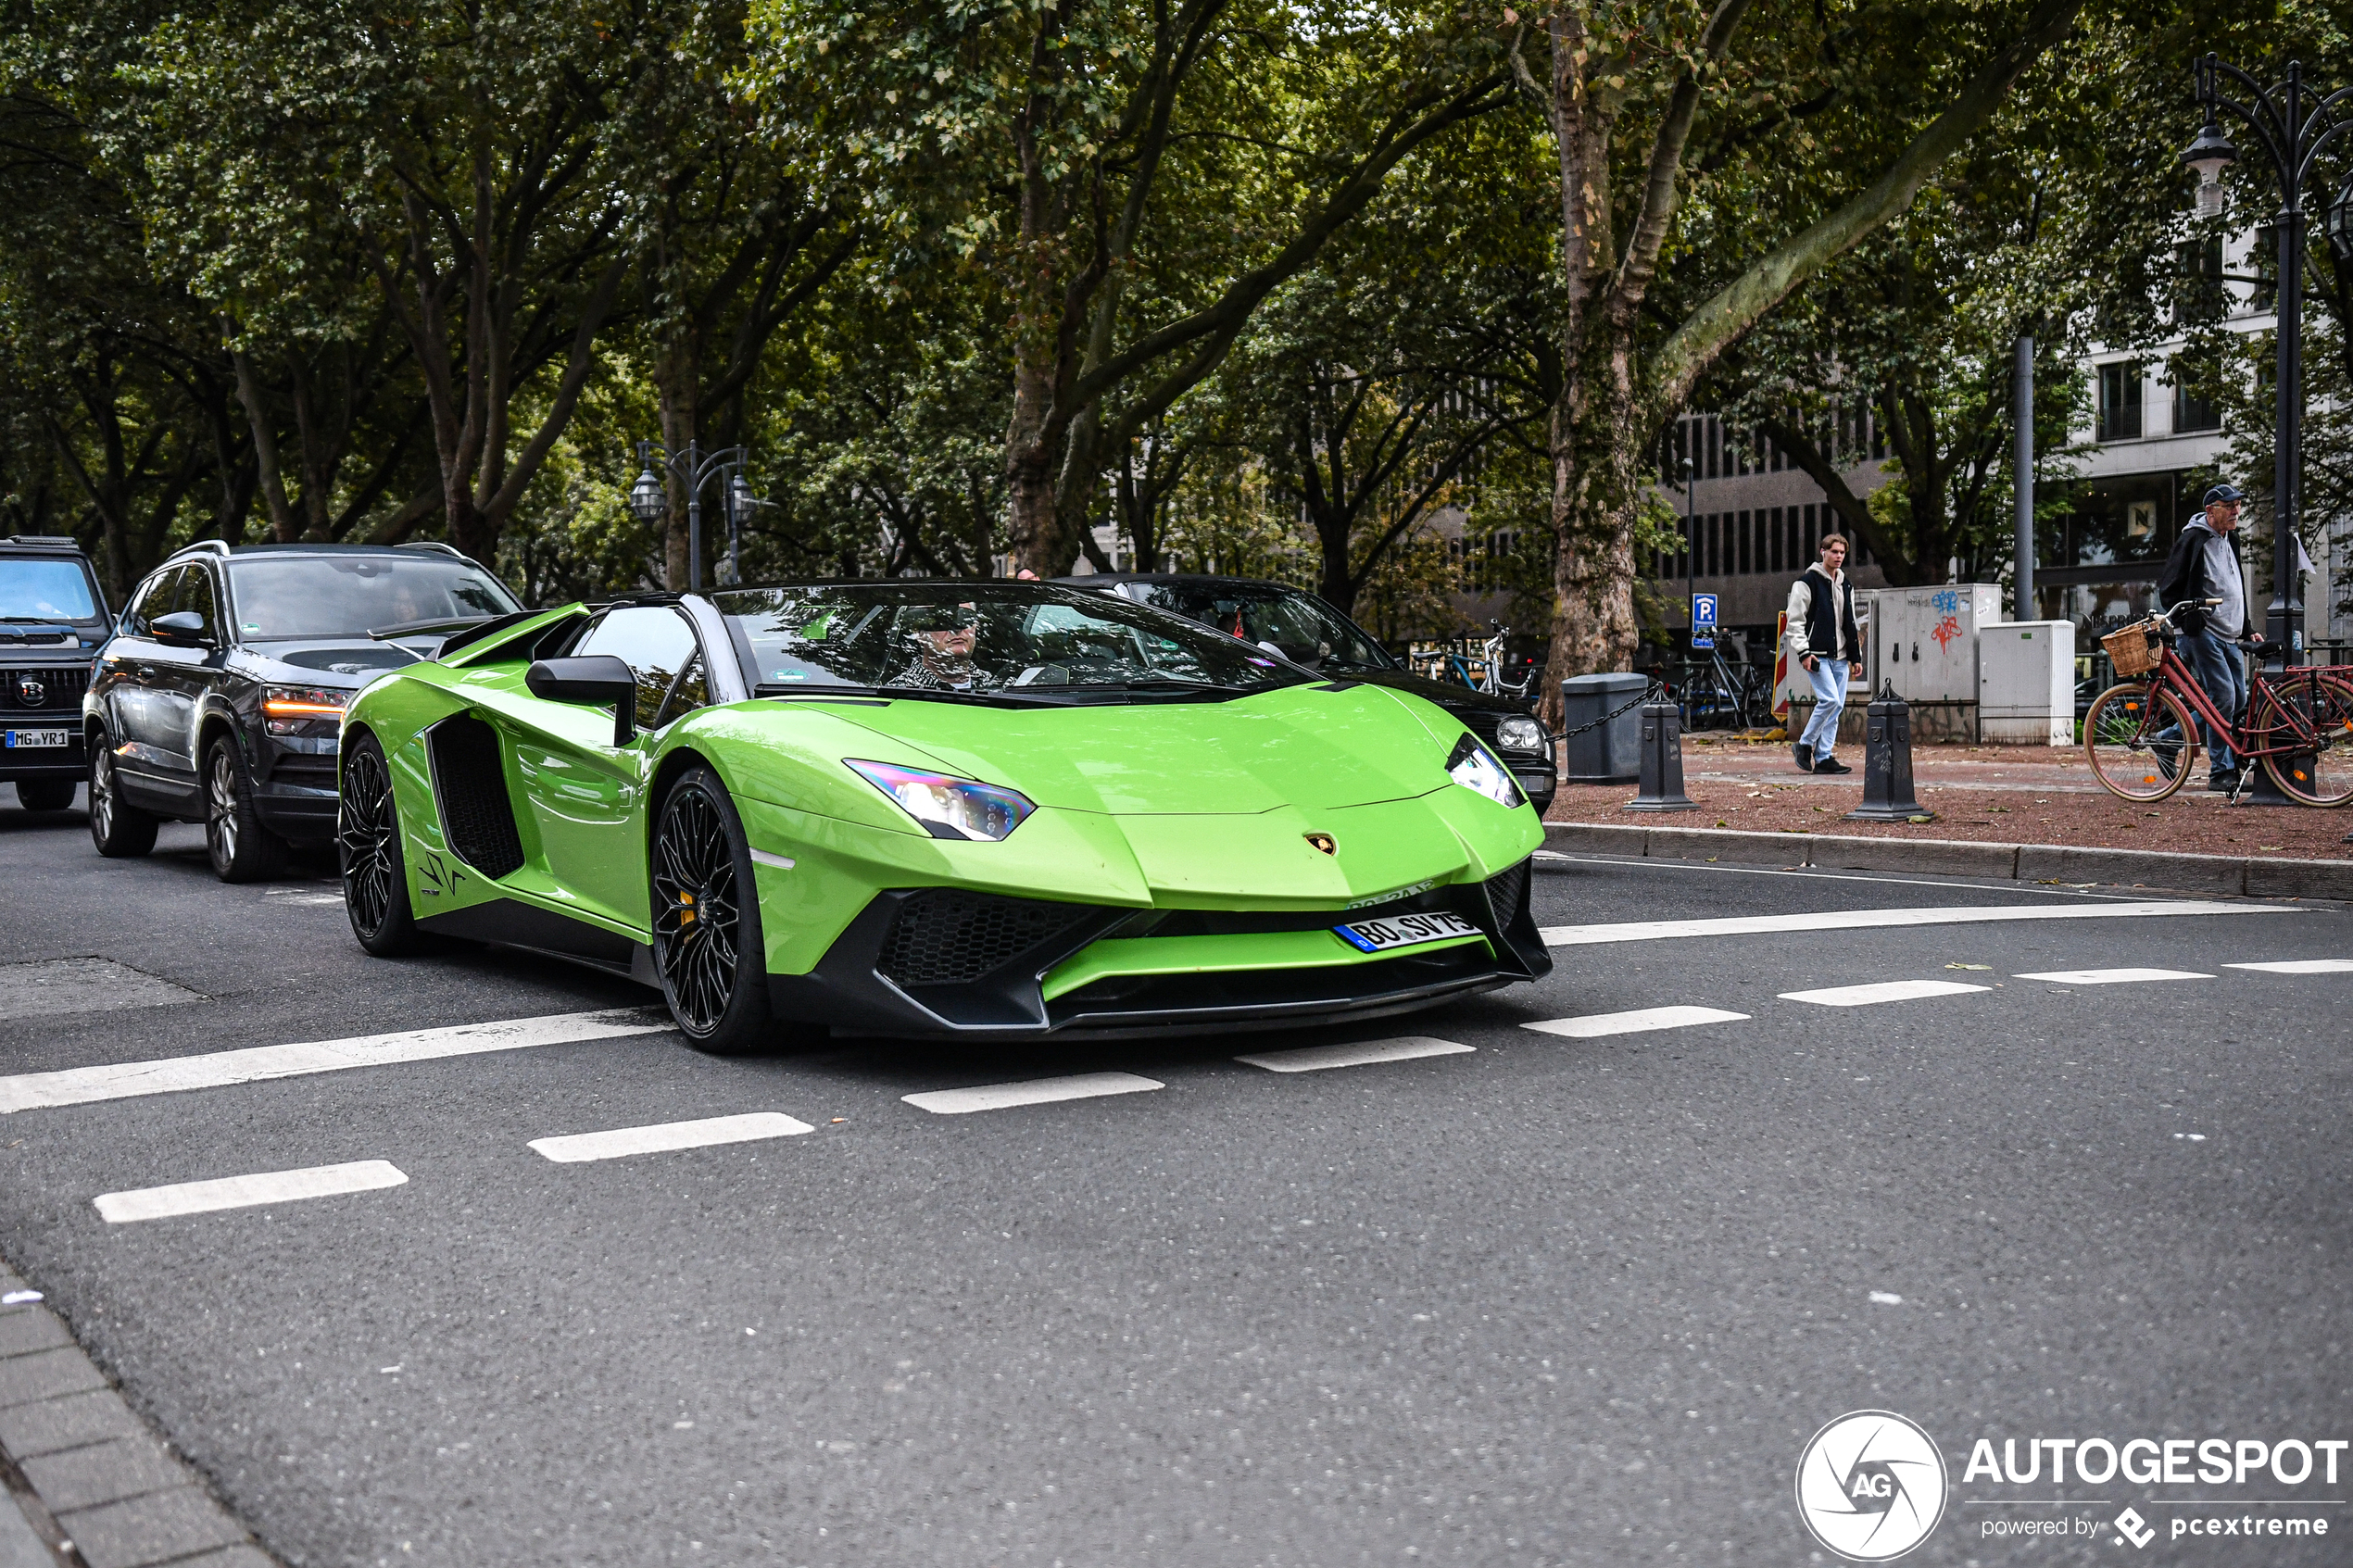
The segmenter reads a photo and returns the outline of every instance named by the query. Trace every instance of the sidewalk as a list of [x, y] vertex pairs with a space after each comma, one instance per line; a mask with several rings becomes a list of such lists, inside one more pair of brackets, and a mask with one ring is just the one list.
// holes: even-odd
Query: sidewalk
[[1636, 794], [1632, 785], [1561, 785], [1548, 813], [1549, 822], [1621, 824], [1975, 843], [2145, 850], [2233, 857], [2353, 860], [2353, 811], [2229, 805], [2201, 789], [2205, 765], [2184, 789], [2151, 807], [2112, 797], [2093, 778], [2080, 748], [1915, 745], [1913, 758], [1918, 801], [1936, 820], [1920, 824], [1847, 822], [1843, 815], [1862, 803], [1861, 747], [1843, 747], [1839, 758], [1857, 771], [1821, 778], [1796, 771], [1787, 744], [1755, 744], [1703, 735], [1684, 737], [1685, 791], [1701, 809], [1671, 813], [1632, 813], [1622, 809]]

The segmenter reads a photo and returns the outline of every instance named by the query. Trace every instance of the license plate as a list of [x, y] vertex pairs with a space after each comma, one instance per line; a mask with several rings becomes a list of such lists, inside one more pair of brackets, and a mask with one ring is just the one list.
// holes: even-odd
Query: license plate
[[8, 749], [62, 747], [69, 746], [71, 732], [66, 729], [44, 730], [10, 730], [6, 733], [6, 745]]
[[1333, 928], [1336, 935], [1366, 953], [1391, 950], [1430, 942], [1480, 935], [1479, 928], [1461, 915], [1442, 911], [1413, 914], [1341, 924]]

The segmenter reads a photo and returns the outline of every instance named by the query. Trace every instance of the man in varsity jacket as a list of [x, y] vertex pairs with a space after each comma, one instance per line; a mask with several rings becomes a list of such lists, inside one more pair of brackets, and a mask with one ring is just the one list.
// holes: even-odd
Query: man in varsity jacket
[[1812, 718], [1793, 748], [1796, 765], [1801, 771], [1840, 775], [1853, 771], [1832, 756], [1849, 680], [1863, 678], [1859, 634], [1853, 609], [1853, 589], [1842, 571], [1848, 546], [1844, 536], [1831, 532], [1821, 539], [1819, 562], [1796, 578], [1787, 604], [1787, 634], [1790, 656], [1805, 669], [1818, 699]]

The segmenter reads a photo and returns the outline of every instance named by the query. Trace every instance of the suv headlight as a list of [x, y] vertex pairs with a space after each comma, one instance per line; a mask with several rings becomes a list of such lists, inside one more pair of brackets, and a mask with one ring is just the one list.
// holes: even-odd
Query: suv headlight
[[1516, 808], [1525, 804], [1525, 797], [1513, 777], [1472, 735], [1466, 734], [1459, 739], [1448, 759], [1447, 771], [1454, 782], [1508, 808]]
[[1543, 728], [1533, 717], [1516, 715], [1503, 719], [1497, 726], [1496, 738], [1498, 746], [1504, 750], [1526, 752], [1541, 752], [1544, 749], [1546, 737]]
[[274, 736], [303, 733], [307, 725], [314, 721], [340, 724], [350, 693], [334, 688], [308, 688], [270, 685], [264, 687], [261, 706], [267, 732]]
[[1016, 790], [940, 774], [910, 770], [881, 762], [844, 759], [847, 766], [878, 788], [937, 838], [1004, 840], [1037, 807]]

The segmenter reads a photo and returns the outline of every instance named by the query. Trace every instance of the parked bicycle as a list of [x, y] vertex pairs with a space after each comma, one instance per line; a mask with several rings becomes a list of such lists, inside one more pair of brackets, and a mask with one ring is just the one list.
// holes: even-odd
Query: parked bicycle
[[2259, 760], [2282, 794], [2304, 805], [2335, 808], [2353, 797], [2353, 668], [2301, 666], [2275, 673], [2259, 668], [2251, 681], [2244, 724], [2234, 724], [2218, 710], [2174, 646], [2174, 616], [2194, 601], [2184, 601], [2101, 639], [2121, 680], [2094, 699], [2083, 720], [2082, 740], [2094, 774], [2109, 792], [2128, 800], [2149, 803], [2173, 795], [2188, 778], [2202, 741], [2201, 720], [2245, 763]]

